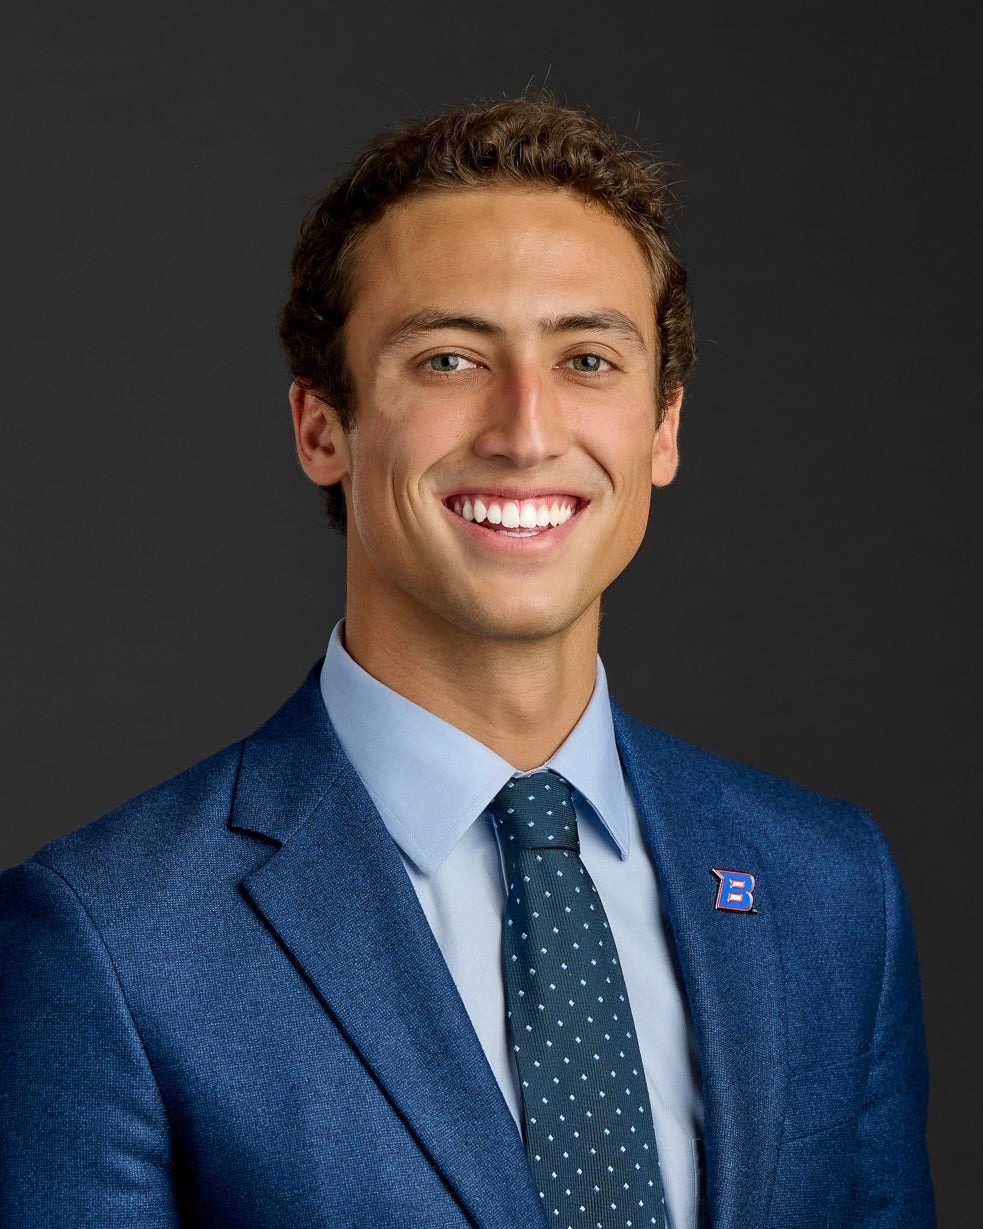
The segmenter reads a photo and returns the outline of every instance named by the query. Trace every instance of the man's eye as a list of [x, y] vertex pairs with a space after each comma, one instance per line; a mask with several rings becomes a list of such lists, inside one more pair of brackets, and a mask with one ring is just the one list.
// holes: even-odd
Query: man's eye
[[595, 354], [586, 353], [574, 356], [570, 361], [574, 370], [579, 373], [586, 374], [598, 374], [610, 368], [610, 362]]
[[445, 353], [432, 356], [425, 361], [425, 366], [430, 370], [439, 374], [451, 374], [475, 367], [474, 363], [463, 356], [455, 353]]

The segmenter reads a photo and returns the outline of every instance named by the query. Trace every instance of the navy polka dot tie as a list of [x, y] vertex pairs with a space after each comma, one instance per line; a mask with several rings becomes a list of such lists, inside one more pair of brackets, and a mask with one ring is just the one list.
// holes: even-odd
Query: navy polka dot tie
[[581, 860], [570, 784], [551, 770], [511, 780], [491, 803], [492, 816], [501, 829], [510, 879], [503, 929], [503, 952], [508, 1034], [518, 1073], [523, 1110], [526, 1149], [550, 1223], [562, 1229], [635, 1229], [665, 1225], [665, 1210], [651, 1110], [630, 1007], [614, 939], [595, 886]]

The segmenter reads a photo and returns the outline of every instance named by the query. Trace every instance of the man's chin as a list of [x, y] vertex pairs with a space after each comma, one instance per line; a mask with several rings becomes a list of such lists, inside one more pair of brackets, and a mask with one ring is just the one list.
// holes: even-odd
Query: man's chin
[[505, 644], [547, 642], [573, 634], [588, 622], [596, 629], [596, 602], [583, 606], [561, 608], [555, 603], [513, 601], [489, 606], [484, 604], [467, 608], [456, 621], [461, 629], [482, 640], [499, 641]]

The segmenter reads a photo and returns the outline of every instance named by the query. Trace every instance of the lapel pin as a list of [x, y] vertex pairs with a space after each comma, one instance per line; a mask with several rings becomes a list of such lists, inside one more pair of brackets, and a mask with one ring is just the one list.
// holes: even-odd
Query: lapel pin
[[754, 904], [755, 877], [750, 872], [712, 868], [713, 874], [718, 877], [719, 883], [715, 905], [715, 909], [740, 912], [752, 912]]

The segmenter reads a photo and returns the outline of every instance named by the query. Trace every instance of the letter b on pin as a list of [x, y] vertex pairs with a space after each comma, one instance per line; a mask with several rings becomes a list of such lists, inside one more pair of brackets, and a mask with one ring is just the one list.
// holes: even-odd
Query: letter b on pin
[[715, 906], [719, 910], [749, 912], [753, 911], [755, 879], [749, 872], [711, 868], [713, 874], [719, 878], [719, 884]]

